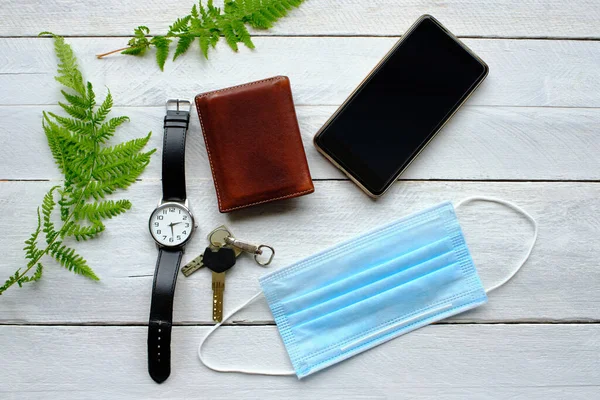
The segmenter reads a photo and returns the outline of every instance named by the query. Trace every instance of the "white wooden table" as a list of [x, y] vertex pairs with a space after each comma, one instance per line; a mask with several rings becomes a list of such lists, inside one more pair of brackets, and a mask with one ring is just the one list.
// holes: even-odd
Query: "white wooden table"
[[[77, 246], [103, 280], [97, 283], [75, 276], [49, 261], [42, 281], [7, 291], [0, 299], [0, 398], [7, 399], [295, 398], [328, 399], [372, 398], [451, 399], [587, 399], [600, 398], [600, 5], [597, 0], [493, 0], [487, 1], [309, 0], [268, 32], [256, 32], [254, 52], [243, 47], [236, 55], [222, 42], [207, 62], [194, 50], [160, 72], [153, 58], [112, 57], [98, 61], [93, 55], [123, 46], [136, 25], [146, 24], [157, 34], [190, 9], [192, 0], [35, 1], [3, 1], [0, 7], [0, 276], [2, 280], [23, 263], [22, 242], [33, 229], [34, 213], [44, 194], [61, 176], [53, 164], [41, 126], [41, 110], [56, 110], [60, 95], [51, 40], [35, 37], [42, 30], [68, 36], [86, 77], [100, 90], [106, 84], [116, 100], [115, 112], [131, 116], [131, 122], [118, 132], [118, 141], [154, 131], [151, 146], [160, 148], [164, 100], [172, 96], [192, 98], [196, 93], [281, 74], [290, 77], [307, 155], [317, 191], [312, 195], [224, 215], [218, 213], [211, 176], [197, 117], [193, 116], [187, 145], [188, 193], [201, 230], [188, 247], [184, 262], [202, 250], [206, 232], [225, 222], [240, 236], [276, 246], [275, 269], [385, 222], [436, 203], [478, 194], [501, 197], [522, 205], [540, 221], [540, 237], [529, 262], [510, 284], [492, 294], [488, 305], [402, 337], [300, 382], [295, 377], [266, 377], [215, 373], [201, 366], [195, 352], [200, 339], [210, 326], [210, 276], [202, 271], [188, 279], [180, 277], [175, 298], [171, 377], [162, 386], [154, 383], [147, 374], [146, 341], [150, 293], [157, 252], [147, 230], [147, 219], [160, 195], [160, 150], [140, 181], [122, 196], [133, 200], [133, 210], [109, 222], [103, 237]], [[383, 198], [372, 202], [318, 154], [311, 144], [313, 134], [419, 15], [432, 13], [490, 65], [490, 74], [479, 90]], [[498, 205], [475, 204], [459, 212], [477, 267], [488, 285], [500, 279], [522, 255], [532, 232], [528, 222]], [[240, 313], [207, 344], [207, 356], [224, 364], [284, 367], [289, 364], [265, 301], [260, 301]], [[246, 257], [228, 276], [224, 307], [229, 310], [258, 291], [257, 277], [266, 272]]]

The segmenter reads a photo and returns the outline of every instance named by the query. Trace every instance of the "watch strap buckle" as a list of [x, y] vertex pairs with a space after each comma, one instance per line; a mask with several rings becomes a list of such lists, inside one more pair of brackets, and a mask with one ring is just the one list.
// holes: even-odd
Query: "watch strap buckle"
[[[192, 103], [188, 100], [174, 99], [168, 99], [166, 102], [166, 111], [185, 111], [190, 112], [191, 110]], [[185, 107], [186, 109], [183, 108]]]

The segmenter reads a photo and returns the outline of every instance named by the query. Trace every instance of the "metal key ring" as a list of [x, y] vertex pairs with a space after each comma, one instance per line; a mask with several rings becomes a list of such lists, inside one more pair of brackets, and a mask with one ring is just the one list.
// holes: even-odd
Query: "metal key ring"
[[231, 233], [226, 227], [222, 226], [212, 231], [209, 235], [208, 239], [211, 244], [216, 247], [220, 247], [225, 246], [227, 237], [232, 237]]
[[[254, 260], [255, 258], [256, 263], [262, 266], [268, 266], [271, 262], [274, 257], [275, 251], [271, 246], [265, 245], [259, 245], [257, 249], [257, 251], [254, 255]], [[270, 256], [266, 262], [261, 262], [258, 257], [263, 254], [263, 248], [269, 249], [271, 252]]]

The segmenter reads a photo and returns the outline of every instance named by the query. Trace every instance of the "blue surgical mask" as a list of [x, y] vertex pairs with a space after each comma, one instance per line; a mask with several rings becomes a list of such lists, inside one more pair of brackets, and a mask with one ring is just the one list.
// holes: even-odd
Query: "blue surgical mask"
[[[238, 372], [273, 375], [295, 375], [302, 378], [411, 331], [482, 305], [489, 299], [478, 275], [452, 204], [447, 202], [411, 215], [342, 243], [264, 276], [259, 280], [262, 291], [232, 313], [228, 317], [264, 293], [293, 367], [294, 371], [257, 371], [208, 367], [223, 372]], [[527, 260], [537, 236], [537, 225], [530, 215], [515, 205], [501, 200], [478, 197], [462, 201], [483, 200], [498, 202], [523, 213], [535, 226], [535, 235], [528, 253], [516, 269], [502, 282], [486, 291], [494, 290], [509, 280]], [[221, 324], [217, 324], [207, 335], [198, 348], [200, 359], [207, 367], [201, 351], [203, 341]]]

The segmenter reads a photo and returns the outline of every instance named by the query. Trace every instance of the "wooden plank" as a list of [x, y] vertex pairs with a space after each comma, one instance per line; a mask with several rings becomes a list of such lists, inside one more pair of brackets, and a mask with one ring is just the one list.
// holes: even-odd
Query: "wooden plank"
[[[79, 399], [83, 398], [146, 399], [159, 396], [174, 399], [195, 398], [218, 399], [262, 398], [260, 399], [323, 398], [331, 399], [396, 398], [400, 392], [403, 398], [420, 399], [491, 399], [504, 398], [543, 399], [554, 398], [589, 399], [598, 396], [600, 377], [600, 325], [480, 325], [430, 326], [398, 338], [300, 381], [293, 376], [283, 377], [216, 373], [202, 366], [197, 357], [197, 345], [209, 327], [174, 327], [172, 342], [171, 378], [158, 387], [147, 374], [146, 347], [147, 327], [0, 327], [0, 354], [3, 361], [3, 382], [0, 393], [4, 399], [43, 398]], [[217, 365], [272, 368], [285, 368], [289, 363], [275, 327], [245, 327], [222, 327], [206, 345], [206, 357]]]
[[[205, 235], [217, 225], [227, 224], [239, 238], [273, 245], [277, 252], [274, 262], [267, 270], [255, 264], [249, 256], [243, 256], [229, 273], [225, 295], [225, 309], [232, 309], [258, 291], [258, 278], [269, 270], [276, 269], [392, 220], [446, 200], [456, 201], [470, 195], [490, 195], [513, 201], [531, 212], [541, 224], [539, 240], [529, 261], [511, 283], [491, 295], [489, 304], [457, 317], [455, 322], [573, 321], [600, 320], [600, 304], [598, 256], [600, 252], [600, 185], [592, 183], [528, 183], [426, 182], [399, 182], [381, 199], [374, 202], [348, 181], [316, 182], [316, 193], [304, 197], [251, 208], [224, 215], [218, 213], [212, 181], [192, 179], [188, 184], [189, 199], [199, 225], [199, 231], [186, 250], [185, 263], [198, 254], [206, 247]], [[133, 186], [125, 195], [133, 201], [133, 210], [109, 223], [101, 238], [76, 245], [102, 279], [96, 283], [74, 275], [49, 262], [41, 282], [21, 288], [12, 288], [3, 295], [0, 302], [0, 323], [115, 323], [142, 324], [147, 322], [151, 288], [157, 253], [154, 244], [147, 231], [147, 219], [160, 196], [160, 182], [144, 181]], [[480, 203], [459, 211], [459, 217], [476, 264], [485, 285], [490, 286], [504, 277], [522, 257], [531, 238], [532, 229], [525, 220], [502, 206]], [[5, 278], [23, 263], [22, 243], [33, 228], [35, 209], [52, 182], [2, 182], [0, 186], [0, 216], [0, 227], [3, 255], [0, 259], [0, 277]], [[174, 318], [177, 323], [210, 323], [210, 279], [207, 271], [200, 271], [189, 278], [180, 277], [176, 294]], [[273, 321], [265, 301], [261, 300], [235, 317], [235, 321]]]
[[[199, 93], [277, 75], [290, 76], [296, 105], [340, 105], [392, 46], [398, 38], [315, 38], [265, 37], [256, 39], [257, 50], [241, 49], [238, 55], [221, 43], [208, 61], [200, 59], [199, 52], [191, 51], [175, 63], [168, 62], [163, 73], [156, 66], [153, 53], [141, 58], [120, 55], [97, 61], [95, 54], [124, 46], [126, 38], [81, 38], [69, 40], [79, 58], [85, 76], [95, 84], [99, 92], [105, 84], [110, 87], [117, 105], [163, 106], [165, 100], [174, 96], [190, 98]], [[600, 107], [600, 41], [495, 40], [483, 39], [466, 39], [466, 43], [490, 65], [490, 75], [469, 101], [470, 105], [579, 107]], [[24, 105], [55, 104], [61, 99], [58, 85], [53, 79], [57, 67], [51, 39], [45, 38], [4, 39], [0, 43], [0, 105]]]
[[[600, 125], [600, 109], [538, 108], [465, 106], [444, 129], [403, 175], [400, 179], [468, 179], [587, 180], [600, 179], [600, 139], [596, 127]], [[0, 166], [0, 179], [61, 179], [62, 175], [55, 166], [41, 127], [42, 110], [61, 111], [57, 106], [38, 106], [18, 107], [0, 106], [0, 159], [5, 160]], [[122, 141], [141, 136], [150, 131], [156, 132], [148, 146], [159, 150], [142, 179], [160, 179], [161, 133], [164, 107], [127, 107], [114, 109], [115, 115], [129, 115], [132, 121], [119, 129], [118, 140]], [[313, 136], [337, 107], [325, 106], [299, 106], [297, 112], [311, 173], [314, 179], [341, 179], [345, 177], [316, 151], [312, 143]], [[193, 114], [187, 142], [186, 162], [188, 170], [194, 178], [212, 179], [198, 118]], [[21, 121], [16, 128], [13, 121]]]
[[[561, 37], [600, 37], [600, 12], [594, 0], [574, 0], [567, 7], [559, 0], [494, 0], [474, 7], [472, 2], [464, 0], [451, 0], [443, 2], [431, 2], [424, 0], [413, 0], [400, 3], [394, 0], [374, 0], [369, 2], [335, 0], [331, 1], [307, 1], [299, 9], [291, 11], [287, 18], [280, 20], [270, 31], [253, 31], [259, 35], [400, 35], [422, 14], [432, 14], [456, 34], [464, 36]], [[167, 5], [161, 0], [126, 0], [110, 3], [110, 8], [103, 3], [68, 0], [56, 0], [45, 2], [42, 8], [36, 0], [3, 3], [0, 18], [0, 36], [35, 36], [40, 32], [49, 30], [58, 34], [104, 36], [131, 35], [135, 26], [148, 25], [155, 34], [164, 34], [175, 19], [188, 13], [193, 1], [183, 1]]]

